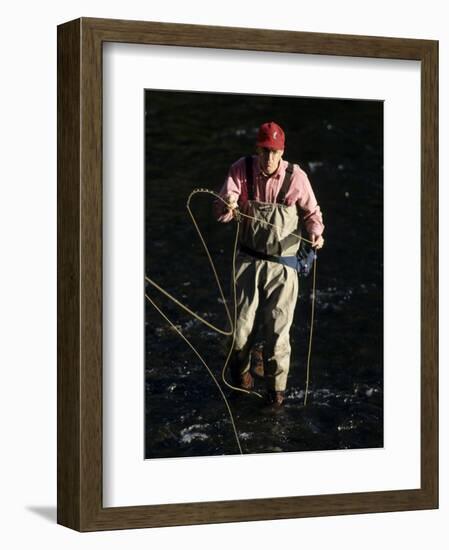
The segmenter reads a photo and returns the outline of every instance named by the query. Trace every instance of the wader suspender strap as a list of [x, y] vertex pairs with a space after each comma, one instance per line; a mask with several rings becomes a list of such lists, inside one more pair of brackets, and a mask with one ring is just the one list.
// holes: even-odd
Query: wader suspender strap
[[[253, 165], [253, 160], [252, 156], [246, 156], [245, 159], [245, 166], [247, 186], [248, 196], [248, 200], [254, 200], [254, 188]], [[276, 202], [281, 204], [285, 203], [285, 197], [289, 189], [291, 181], [293, 170], [293, 165], [290, 163], [288, 163], [283, 183]]]
[[285, 197], [289, 189], [293, 170], [293, 165], [290, 163], [288, 163], [284, 179], [281, 190], [280, 190], [277, 201], [279, 203], [285, 203]]

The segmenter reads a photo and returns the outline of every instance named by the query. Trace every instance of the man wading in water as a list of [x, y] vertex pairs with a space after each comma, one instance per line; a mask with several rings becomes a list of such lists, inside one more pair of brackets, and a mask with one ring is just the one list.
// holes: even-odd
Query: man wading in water
[[262, 323], [264, 340], [263, 353], [264, 378], [270, 404], [277, 408], [282, 406], [287, 383], [291, 351], [289, 335], [298, 294], [298, 272], [296, 268], [296, 254], [299, 248], [299, 240], [292, 233], [297, 233], [301, 219], [314, 248], [319, 249], [325, 244], [322, 235], [324, 227], [321, 212], [306, 174], [298, 166], [283, 160], [285, 137], [283, 130], [275, 122], [266, 122], [259, 127], [256, 145], [256, 155], [241, 158], [231, 166], [219, 195], [230, 205], [229, 209], [217, 200], [215, 214], [218, 221], [226, 223], [234, 219], [238, 208], [240, 212], [257, 219], [241, 218], [239, 250], [236, 260], [236, 279], [237, 319], [234, 350], [229, 363], [232, 384], [246, 390], [253, 389], [254, 380], [250, 370], [251, 351], [257, 330], [256, 317], [258, 312]]

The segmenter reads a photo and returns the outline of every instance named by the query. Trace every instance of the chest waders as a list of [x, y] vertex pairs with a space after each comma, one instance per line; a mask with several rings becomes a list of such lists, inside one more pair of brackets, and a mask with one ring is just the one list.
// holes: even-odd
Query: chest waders
[[263, 354], [264, 364], [264, 377], [268, 391], [285, 391], [289, 368], [291, 351], [289, 334], [293, 319], [298, 293], [298, 282], [299, 260], [297, 256], [300, 244], [298, 236], [299, 219], [296, 205], [290, 206], [285, 205], [285, 198], [290, 186], [293, 167], [289, 162], [276, 204], [254, 200], [254, 189], [252, 165], [252, 157], [246, 157], [246, 175], [248, 195], [248, 201], [240, 205], [240, 211], [253, 219], [243, 217], [236, 265], [237, 319], [234, 353], [230, 365], [232, 378], [237, 384], [250, 370], [250, 356], [257, 330], [256, 313], [262, 322], [264, 342]]

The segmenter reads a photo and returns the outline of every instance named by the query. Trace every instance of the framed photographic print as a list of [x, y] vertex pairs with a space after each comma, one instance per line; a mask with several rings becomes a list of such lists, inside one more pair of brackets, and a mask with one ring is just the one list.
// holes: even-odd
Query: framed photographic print
[[438, 42], [433, 41], [81, 18], [58, 26], [58, 523], [81, 531], [242, 521], [434, 508], [438, 507], [437, 277]]

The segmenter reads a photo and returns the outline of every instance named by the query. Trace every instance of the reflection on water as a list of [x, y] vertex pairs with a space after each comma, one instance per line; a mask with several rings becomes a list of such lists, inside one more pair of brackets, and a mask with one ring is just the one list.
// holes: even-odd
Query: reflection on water
[[[146, 273], [167, 290], [214, 325], [228, 329], [226, 314], [206, 256], [184, 205], [190, 192], [200, 186], [218, 191], [233, 160], [252, 152], [258, 124], [273, 119], [286, 129], [286, 159], [299, 163], [308, 174], [324, 214], [326, 246], [319, 252], [315, 319], [310, 382], [307, 406], [303, 407], [306, 371], [311, 279], [300, 279], [300, 297], [291, 334], [292, 358], [285, 406], [277, 415], [263, 408], [259, 397], [239, 395], [224, 388], [231, 405], [244, 453], [253, 453], [376, 447], [383, 446], [383, 211], [382, 154], [383, 115], [381, 102], [284, 98], [149, 91], [146, 95], [146, 233], [145, 237]], [[146, 458], [238, 454], [230, 419], [218, 389], [197, 357], [147, 301], [145, 311], [145, 356]], [[219, 380], [230, 341], [188, 315], [148, 285], [146, 291], [203, 356]], [[191, 204], [218, 270], [227, 298], [231, 299], [231, 260], [235, 224], [218, 225], [211, 216], [211, 195], [195, 195]], [[264, 393], [263, 381], [257, 380], [257, 389]]]

